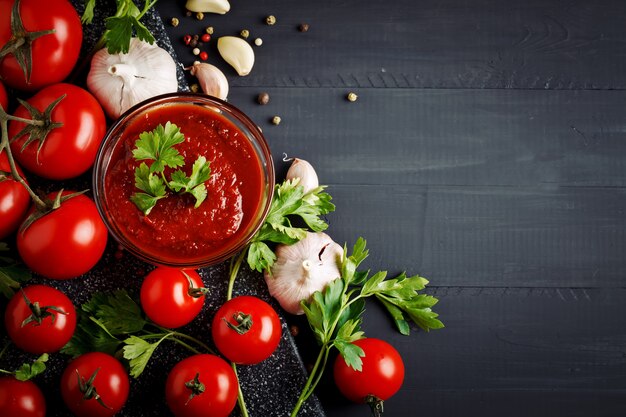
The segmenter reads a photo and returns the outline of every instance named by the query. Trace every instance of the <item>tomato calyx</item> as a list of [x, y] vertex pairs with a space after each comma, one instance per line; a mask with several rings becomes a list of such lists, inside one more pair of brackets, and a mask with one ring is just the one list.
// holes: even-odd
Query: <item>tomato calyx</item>
[[195, 287], [193, 282], [190, 276], [183, 270], [181, 270], [181, 271], [186, 278], [188, 282], [189, 286], [187, 291], [188, 295], [194, 298], [200, 298], [206, 296], [209, 292], [208, 288], [200, 287]]
[[79, 391], [83, 394], [82, 401], [86, 401], [94, 399], [102, 406], [107, 409], [112, 410], [102, 399], [98, 393], [93, 383], [100, 368], [99, 366], [90, 377], [87, 381], [82, 377], [76, 368], [76, 375], [77, 375]]
[[195, 377], [192, 380], [185, 382], [185, 387], [191, 391], [190, 395], [188, 399], [185, 404], [186, 405], [195, 397], [205, 392], [205, 386], [199, 379], [199, 373], [196, 373]]
[[86, 193], [89, 190], [85, 190], [65, 195], [63, 195], [63, 188], [56, 195], [53, 200], [46, 198], [42, 200], [42, 206], [36, 205], [36, 209], [24, 221], [20, 227], [19, 232], [23, 234], [34, 222], [57, 209], [60, 208], [63, 203], [72, 198]]
[[39, 163], [39, 155], [42, 148], [48, 135], [52, 130], [63, 126], [63, 123], [59, 122], [54, 122], [52, 119], [51, 114], [54, 109], [67, 95], [63, 94], [47, 106], [43, 113], [26, 101], [18, 98], [19, 103], [27, 109], [31, 116], [33, 123], [29, 123], [21, 130], [20, 130], [12, 140], [13, 141], [23, 136], [28, 135], [28, 139], [25, 140], [20, 150], [22, 153], [32, 142], [39, 141], [36, 155], [37, 159], [37, 163]]
[[369, 394], [366, 398], [365, 400], [366, 404], [370, 407], [372, 414], [375, 417], [381, 417], [383, 413], [384, 409], [383, 407], [384, 401], [377, 397], [371, 394]]
[[68, 313], [58, 307], [54, 306], [40, 306], [39, 301], [31, 302], [22, 288], [21, 292], [25, 302], [31, 311], [32, 314], [22, 321], [21, 327], [23, 327], [30, 323], [34, 323], [34, 326], [38, 326], [42, 324], [43, 320], [47, 317], [51, 317], [51, 322], [54, 323], [56, 319], [56, 315], [50, 311], [53, 311], [59, 314], [67, 315]]
[[235, 331], [239, 334], [242, 335], [248, 332], [251, 328], [253, 324], [252, 316], [248, 314], [242, 312], [238, 312], [232, 315], [233, 320], [237, 323], [236, 325], [232, 323], [223, 317], [222, 319], [226, 324], [229, 328]]
[[4, 58], [6, 55], [13, 54], [24, 74], [26, 82], [30, 84], [30, 79], [32, 71], [32, 43], [40, 37], [55, 33], [55, 29], [29, 32], [24, 27], [19, 9], [20, 0], [16, 0], [13, 6], [11, 14], [11, 30], [12, 34], [11, 38], [0, 51], [0, 59]]

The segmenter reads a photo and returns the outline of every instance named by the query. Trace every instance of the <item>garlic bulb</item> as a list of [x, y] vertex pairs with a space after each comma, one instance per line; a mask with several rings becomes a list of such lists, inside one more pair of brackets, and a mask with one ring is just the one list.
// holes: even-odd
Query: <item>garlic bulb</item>
[[185, 7], [188, 10], [192, 12], [196, 12], [224, 14], [230, 10], [230, 5], [228, 0], [187, 0]]
[[299, 185], [303, 186], [305, 194], [317, 188], [319, 185], [318, 177], [312, 165], [308, 162], [301, 159], [295, 158], [286, 174], [286, 179], [291, 180], [299, 177]]
[[223, 59], [233, 67], [240, 76], [248, 75], [252, 69], [255, 59], [254, 51], [248, 42], [239, 37], [231, 36], [223, 36], [218, 39], [217, 45], [218, 50]]
[[111, 54], [105, 49], [96, 52], [91, 62], [91, 67], [87, 80], [87, 86], [103, 107], [109, 117], [115, 119], [132, 106], [144, 100], [160, 94], [176, 92], [178, 88], [176, 65], [169, 53], [155, 44], [151, 45], [136, 38], [131, 38], [129, 53]]
[[340, 269], [343, 253], [342, 247], [336, 243], [327, 235], [321, 232], [315, 233], [307, 232], [306, 237], [293, 245], [278, 245], [276, 251], [277, 259], [270, 271], [265, 271], [264, 275], [270, 293], [287, 312], [294, 314], [304, 314], [300, 304], [301, 300], [308, 300], [314, 292], [323, 290], [328, 283], [340, 277]]
[[223, 72], [213, 65], [196, 61], [191, 68], [190, 71], [192, 75], [197, 77], [201, 88], [204, 93], [221, 99], [226, 101], [229, 90], [229, 85], [226, 77]]

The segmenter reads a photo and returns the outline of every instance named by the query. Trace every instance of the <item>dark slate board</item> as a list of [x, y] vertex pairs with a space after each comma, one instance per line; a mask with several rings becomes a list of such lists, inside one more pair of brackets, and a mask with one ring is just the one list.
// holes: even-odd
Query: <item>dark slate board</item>
[[[272, 357], [258, 365], [237, 367], [250, 416], [289, 415], [308, 376], [282, 313], [283, 334], [279, 347]], [[43, 283], [61, 290], [69, 296], [77, 306], [88, 300], [93, 293], [99, 291], [107, 292], [122, 288], [137, 296], [142, 278], [153, 267], [137, 260], [127, 253], [120, 260], [114, 255], [117, 251], [117, 245], [111, 238], [103, 258], [93, 270], [79, 278], [67, 281], [56, 281], [35, 277], [30, 283]], [[164, 386], [168, 372], [178, 362], [191, 354], [174, 344], [164, 342], [157, 350], [143, 374], [137, 379], [131, 379], [131, 391], [128, 403], [118, 415], [131, 417], [166, 416], [171, 415], [165, 403]], [[224, 264], [200, 270], [205, 286], [211, 289], [201, 315], [181, 330], [213, 346], [210, 337], [210, 323], [215, 312], [225, 300], [228, 275], [228, 265]], [[61, 374], [68, 361], [68, 356], [54, 353], [48, 363], [48, 370], [35, 380], [46, 396], [49, 417], [70, 416], [69, 412], [62, 402], [58, 385]], [[269, 302], [280, 312], [280, 307], [269, 295], [262, 275], [243, 267], [235, 285], [234, 296], [245, 294], [254, 295]], [[83, 55], [87, 54], [103, 30], [103, 16], [111, 15], [114, 11], [98, 3], [94, 24], [86, 28]], [[157, 12], [152, 11], [143, 19], [161, 46], [177, 57]], [[11, 369], [26, 361], [32, 361], [34, 357], [10, 347], [2, 358], [2, 368]], [[312, 396], [304, 406], [300, 416], [323, 417], [325, 413], [316, 397]], [[90, 187], [90, 177], [86, 175], [78, 179], [63, 183], [66, 188], [83, 189]], [[59, 189], [59, 183], [40, 181], [29, 177], [31, 184], [40, 189]], [[183, 73], [179, 68], [179, 90], [188, 92], [188, 86]], [[75, 0], [77, 9], [82, 13], [82, 1]], [[6, 303], [0, 300], [0, 309], [4, 310]], [[237, 407], [232, 415], [240, 415]], [[3, 326], [3, 339], [7, 339]]]

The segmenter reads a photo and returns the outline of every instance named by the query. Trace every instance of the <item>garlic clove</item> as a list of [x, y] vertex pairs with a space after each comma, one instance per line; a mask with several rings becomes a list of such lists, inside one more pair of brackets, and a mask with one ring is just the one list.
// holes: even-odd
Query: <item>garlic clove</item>
[[211, 64], [196, 62], [192, 66], [190, 71], [192, 75], [197, 77], [201, 88], [204, 93], [226, 101], [229, 90], [229, 85], [226, 77], [221, 70]]
[[193, 12], [212, 13], [223, 14], [227, 13], [230, 9], [230, 5], [228, 0], [187, 0], [185, 7], [189, 11]]
[[284, 310], [292, 314], [304, 314], [300, 304], [301, 300], [308, 300], [314, 292], [323, 290], [328, 283], [340, 277], [340, 268], [343, 255], [343, 248], [332, 240], [329, 236], [321, 232], [315, 233], [307, 232], [306, 237], [293, 245], [278, 245], [276, 249], [277, 259], [270, 271], [265, 271], [264, 276], [270, 293], [279, 303]]
[[295, 158], [286, 174], [286, 179], [291, 180], [298, 178], [299, 180], [299, 184], [304, 187], [304, 192], [305, 194], [319, 187], [319, 181], [315, 170], [311, 164], [305, 160]]
[[254, 51], [248, 42], [239, 37], [231, 36], [223, 36], [218, 39], [217, 46], [219, 52], [223, 59], [235, 69], [240, 76], [248, 75], [252, 69], [255, 59]]

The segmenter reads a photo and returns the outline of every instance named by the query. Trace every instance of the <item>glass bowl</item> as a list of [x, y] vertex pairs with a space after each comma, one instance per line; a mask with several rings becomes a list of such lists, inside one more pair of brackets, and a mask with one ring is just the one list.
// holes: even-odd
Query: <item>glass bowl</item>
[[[244, 248], [262, 225], [270, 208], [275, 180], [274, 168], [269, 147], [260, 130], [252, 120], [235, 107], [217, 98], [194, 93], [174, 93], [154, 97], [135, 106], [122, 115], [109, 129], [96, 156], [93, 172], [93, 186], [95, 201], [100, 214], [109, 231], [122, 247], [144, 261], [157, 265], [184, 268], [199, 268], [223, 262]], [[154, 160], [149, 159], [138, 161], [133, 155], [140, 133], [152, 131], [157, 125], [165, 125], [168, 121], [178, 126], [185, 137], [183, 142], [174, 146], [186, 161], [183, 167], [165, 168], [163, 174], [155, 173], [155, 180], [167, 184], [176, 170], [182, 170], [188, 177], [192, 177], [192, 167], [198, 156], [205, 156], [210, 163], [211, 175], [206, 183], [207, 197], [197, 208], [193, 194], [168, 190], [147, 215], [131, 201], [131, 196], [142, 193], [135, 181], [135, 173], [142, 162], [150, 167]]]

